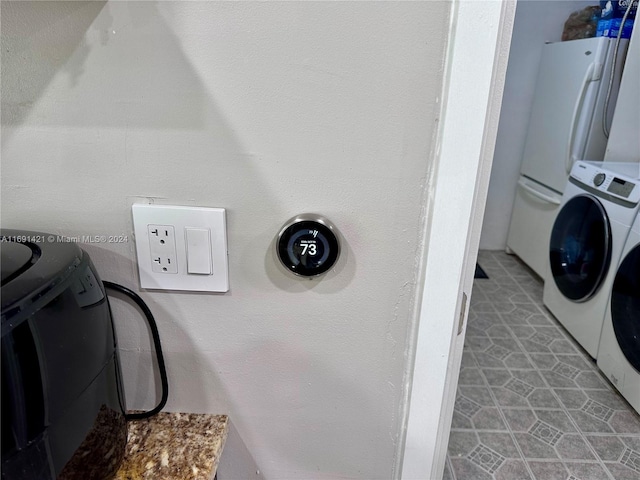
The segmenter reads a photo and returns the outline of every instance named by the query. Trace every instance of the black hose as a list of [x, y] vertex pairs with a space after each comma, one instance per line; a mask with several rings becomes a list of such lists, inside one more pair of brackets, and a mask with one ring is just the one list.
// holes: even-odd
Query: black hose
[[165, 363], [162, 351], [158, 328], [152, 313], [141, 297], [131, 290], [125, 287], [115, 283], [107, 281], [103, 281], [105, 288], [113, 290], [123, 294], [132, 299], [142, 311], [145, 316], [151, 332], [157, 359], [162, 388], [162, 396], [158, 405], [151, 410], [145, 412], [125, 414], [125, 420], [132, 420], [148, 418], [158, 413], [166, 404], [168, 397], [168, 382]]

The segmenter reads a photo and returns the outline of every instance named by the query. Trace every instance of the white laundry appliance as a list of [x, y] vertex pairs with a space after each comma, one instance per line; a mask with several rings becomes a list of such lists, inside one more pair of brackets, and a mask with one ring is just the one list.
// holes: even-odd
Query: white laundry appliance
[[593, 162], [577, 161], [572, 168], [557, 216], [551, 230], [547, 260], [547, 279], [544, 284], [543, 303], [576, 340], [592, 357], [596, 357], [603, 323], [616, 266], [621, 256], [625, 242], [640, 207], [640, 163]]
[[[571, 41], [547, 43], [543, 47], [525, 145], [522, 157], [521, 169], [507, 239], [507, 252], [516, 254], [534, 271], [543, 278], [546, 271], [548, 238], [560, 204], [569, 173], [575, 161], [579, 159], [603, 160], [607, 142], [603, 126], [604, 108], [612, 70], [614, 74], [607, 113], [607, 124], [610, 126], [617, 97], [617, 89], [628, 44], [628, 40], [622, 40], [616, 49], [616, 39], [598, 37]], [[616, 63], [612, 68], [612, 61], [617, 50]]]
[[610, 298], [607, 307], [598, 350], [597, 363], [602, 371], [636, 411], [640, 414], [640, 214], [638, 214], [625, 244], [620, 261], [616, 269]]

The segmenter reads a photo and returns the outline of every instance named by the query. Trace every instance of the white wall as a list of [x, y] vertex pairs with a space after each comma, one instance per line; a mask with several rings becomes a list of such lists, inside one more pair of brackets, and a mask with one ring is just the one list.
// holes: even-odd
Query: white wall
[[608, 161], [640, 162], [640, 104], [640, 33], [640, 28], [636, 27], [630, 39], [622, 78], [615, 111], [610, 130], [610, 134], [604, 159]]
[[[497, 131], [515, 10], [515, 1], [498, 2], [469, 0], [458, 2], [452, 10], [446, 70], [446, 84], [441, 116], [434, 197], [431, 201], [426, 230], [424, 265], [425, 270], [420, 319], [416, 336], [416, 350], [402, 474], [402, 480], [440, 479], [443, 475], [462, 355], [469, 302], [462, 299], [471, 297], [475, 265]], [[448, 371], [445, 378], [441, 371]]]
[[528, 124], [538, 66], [540, 61], [543, 44], [548, 41], [560, 41], [565, 21], [571, 13], [590, 5], [597, 5], [598, 1], [572, 0], [549, 1], [537, 0], [518, 0], [514, 25], [497, 140], [480, 244], [480, 249], [499, 250], [505, 249], [508, 230]]
[[[409, 333], [412, 328], [427, 180], [438, 109], [449, 4], [434, 2], [253, 3], [245, 2], [2, 2], [2, 225], [72, 235], [131, 234], [130, 205], [137, 201], [227, 207], [231, 291], [224, 295], [142, 292], [158, 319], [169, 371], [169, 410], [228, 413], [267, 479], [344, 478], [389, 479], [398, 469]], [[272, 241], [284, 221], [295, 214], [312, 211], [324, 214], [336, 224], [344, 236], [343, 255], [334, 271], [319, 281], [301, 281], [286, 274], [274, 258]], [[121, 301], [114, 301], [130, 408], [151, 407], [157, 399], [149, 368], [149, 343], [140, 320]], [[86, 245], [103, 278], [136, 288], [134, 243]]]

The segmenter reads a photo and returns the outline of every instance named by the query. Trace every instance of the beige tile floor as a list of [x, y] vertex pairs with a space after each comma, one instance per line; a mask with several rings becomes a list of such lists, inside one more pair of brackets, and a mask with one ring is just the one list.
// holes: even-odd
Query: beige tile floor
[[640, 480], [640, 417], [616, 391], [599, 371], [595, 363], [578, 345], [542, 305], [542, 282], [515, 257], [501, 252], [480, 251], [478, 262], [490, 279], [475, 279], [444, 478], [458, 480]]

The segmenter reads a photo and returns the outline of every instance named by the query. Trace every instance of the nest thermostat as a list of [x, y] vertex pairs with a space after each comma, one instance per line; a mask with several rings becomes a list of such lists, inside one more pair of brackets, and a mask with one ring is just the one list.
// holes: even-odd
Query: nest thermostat
[[284, 226], [278, 236], [276, 248], [279, 259], [287, 269], [297, 275], [311, 277], [325, 273], [334, 265], [340, 255], [340, 248], [337, 230], [331, 222], [322, 216], [314, 214], [303, 214], [290, 219]]

